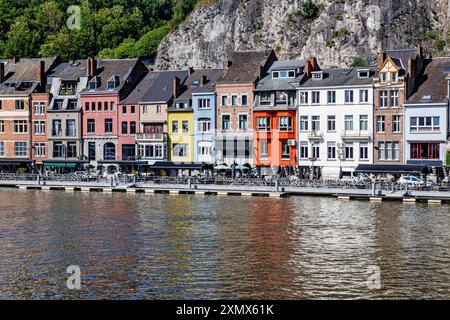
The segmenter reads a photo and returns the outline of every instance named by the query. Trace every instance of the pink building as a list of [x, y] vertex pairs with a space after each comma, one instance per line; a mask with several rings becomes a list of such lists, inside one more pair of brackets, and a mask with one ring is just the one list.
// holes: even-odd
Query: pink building
[[116, 164], [128, 158], [128, 150], [126, 146], [130, 144], [134, 144], [134, 136], [129, 136], [120, 137], [122, 123], [126, 117], [128, 122], [131, 122], [126, 115], [122, 115], [122, 110], [119, 110], [119, 102], [129, 95], [142, 78], [148, 73], [148, 70], [142, 62], [138, 59], [104, 60], [97, 60], [89, 58], [87, 62], [87, 73], [89, 77], [88, 88], [81, 92], [81, 102], [83, 109], [82, 117], [83, 145], [84, 155], [93, 165], [104, 164]]

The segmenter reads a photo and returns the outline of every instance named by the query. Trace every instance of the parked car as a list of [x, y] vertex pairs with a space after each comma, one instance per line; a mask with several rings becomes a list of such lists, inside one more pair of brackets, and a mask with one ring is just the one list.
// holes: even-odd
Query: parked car
[[418, 187], [432, 187], [433, 185], [433, 183], [431, 181], [427, 180], [426, 182], [421, 178], [414, 176], [404, 176], [399, 179], [399, 183], [403, 185], [413, 186]]
[[78, 171], [74, 172], [74, 175], [78, 178], [82, 180], [94, 180], [95, 178], [95, 177], [89, 174], [85, 171]]

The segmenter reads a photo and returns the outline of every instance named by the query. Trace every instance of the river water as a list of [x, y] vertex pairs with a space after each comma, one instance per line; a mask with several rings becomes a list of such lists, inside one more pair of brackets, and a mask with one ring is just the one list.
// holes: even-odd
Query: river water
[[[450, 206], [407, 205], [396, 203], [342, 202], [332, 198], [296, 197], [279, 199], [205, 196], [171, 196], [167, 195], [78, 193], [5, 190], [0, 190], [0, 299], [105, 299], [109, 298], [142, 299], [356, 299], [364, 298], [415, 299], [450, 299]], [[73, 291], [66, 288], [67, 268], [72, 264], [81, 268], [81, 289]]]

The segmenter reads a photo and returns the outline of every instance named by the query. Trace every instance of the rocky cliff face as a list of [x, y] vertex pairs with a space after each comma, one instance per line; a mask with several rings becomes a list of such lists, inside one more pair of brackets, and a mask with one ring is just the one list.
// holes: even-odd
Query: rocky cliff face
[[274, 48], [280, 59], [306, 58], [312, 55], [317, 57], [322, 67], [347, 66], [351, 65], [355, 58], [361, 58], [368, 64], [381, 48], [405, 47], [421, 42], [427, 50], [435, 55], [443, 55], [449, 48], [450, 0], [312, 0], [313, 6], [305, 6], [306, 0], [203, 0], [183, 25], [176, 31], [167, 37], [160, 45], [156, 64], [158, 68], [176, 68], [190, 66], [199, 67], [222, 67], [233, 51]]

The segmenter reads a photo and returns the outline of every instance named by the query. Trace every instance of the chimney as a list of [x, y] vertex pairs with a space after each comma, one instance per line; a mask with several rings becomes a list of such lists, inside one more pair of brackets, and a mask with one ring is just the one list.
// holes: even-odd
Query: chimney
[[5, 79], [5, 64], [2, 62], [0, 62], [0, 83], [3, 83]]
[[416, 51], [418, 56], [421, 58], [423, 57], [423, 49], [421, 45], [419, 44], [417, 44], [416, 47]]
[[377, 52], [376, 64], [378, 69], [380, 69], [382, 65], [386, 59], [386, 52], [379, 52], [378, 54]]
[[201, 79], [201, 84], [202, 86], [206, 85], [207, 81], [207, 76], [205, 75], [203, 75]]
[[309, 59], [306, 63], [305, 67], [304, 72], [307, 78], [309, 78], [311, 74], [312, 68], [311, 62]]
[[179, 78], [178, 77], [174, 77], [173, 82], [173, 95], [175, 99], [180, 95], [181, 87], [181, 82]]
[[36, 72], [36, 77], [37, 83], [38, 81], [41, 86], [45, 86], [46, 84], [45, 64], [45, 61], [42, 61], [42, 60], [38, 62], [38, 64]]
[[192, 75], [194, 72], [194, 68], [193, 67], [189, 67], [188, 70], [188, 76]]
[[318, 71], [319, 69], [319, 68], [316, 57], [311, 57], [310, 56], [309, 61], [311, 64], [311, 71]]
[[97, 62], [95, 58], [93, 58], [89, 57], [87, 60], [87, 76], [90, 78], [94, 77], [96, 75], [97, 67]]

